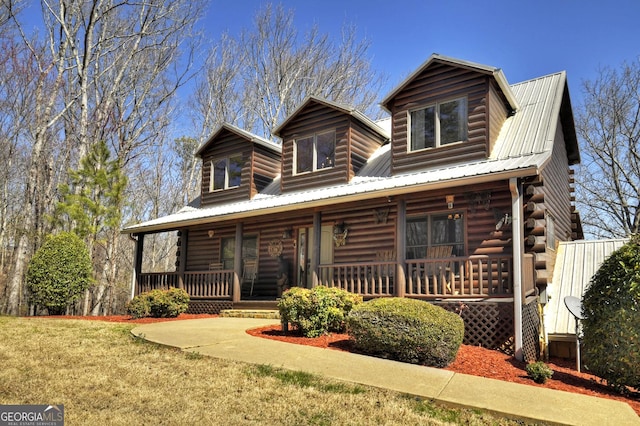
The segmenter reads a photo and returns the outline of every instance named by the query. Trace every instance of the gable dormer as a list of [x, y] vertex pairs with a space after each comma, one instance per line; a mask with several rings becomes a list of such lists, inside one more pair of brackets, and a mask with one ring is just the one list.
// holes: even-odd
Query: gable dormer
[[305, 190], [310, 188], [348, 183], [378, 148], [389, 140], [387, 132], [364, 115], [355, 109], [316, 97], [309, 97], [279, 126], [272, 133], [282, 139], [282, 161], [281, 188], [282, 192]]
[[252, 198], [271, 182], [280, 172], [281, 146], [229, 124], [224, 123], [195, 154], [202, 159], [201, 202], [203, 206], [212, 204], [248, 200]]
[[488, 158], [504, 122], [517, 108], [517, 103], [501, 70], [495, 68], [434, 54], [383, 100], [382, 105], [392, 116], [392, 174], [399, 174], [427, 167], [437, 167]]

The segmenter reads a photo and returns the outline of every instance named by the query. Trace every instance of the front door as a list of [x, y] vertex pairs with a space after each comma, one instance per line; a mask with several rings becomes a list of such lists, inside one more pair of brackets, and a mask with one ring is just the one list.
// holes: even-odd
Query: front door
[[[297, 252], [297, 282], [299, 287], [311, 288], [313, 283], [313, 277], [311, 267], [311, 261], [315, 252], [315, 248], [313, 243], [314, 239], [314, 232], [312, 227], [300, 228], [298, 231]], [[320, 264], [331, 264], [333, 261], [333, 252], [332, 225], [323, 225], [321, 229], [320, 256]]]

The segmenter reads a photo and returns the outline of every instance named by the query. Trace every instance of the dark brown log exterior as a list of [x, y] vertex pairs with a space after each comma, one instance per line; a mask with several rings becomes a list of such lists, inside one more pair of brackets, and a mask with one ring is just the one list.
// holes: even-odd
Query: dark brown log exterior
[[[404, 173], [420, 167], [430, 166], [434, 167], [454, 163], [459, 163], [486, 158], [489, 154], [490, 147], [497, 138], [499, 131], [507, 116], [507, 108], [491, 81], [490, 76], [468, 69], [435, 62], [405, 87], [393, 100], [391, 105], [393, 152], [392, 173]], [[466, 97], [468, 110], [468, 140], [440, 147], [411, 152], [408, 147], [409, 138], [408, 117], [410, 111], [433, 104], [438, 101]]]

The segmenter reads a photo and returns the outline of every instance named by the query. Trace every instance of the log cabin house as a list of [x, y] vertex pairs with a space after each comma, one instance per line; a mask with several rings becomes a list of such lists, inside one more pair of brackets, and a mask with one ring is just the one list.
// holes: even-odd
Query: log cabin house
[[[580, 220], [574, 208], [571, 167], [580, 160], [566, 75], [563, 71], [509, 86], [501, 69], [434, 54], [381, 102], [390, 117], [377, 123], [351, 107], [311, 96], [272, 132], [282, 140], [280, 145], [228, 124], [223, 124], [195, 154], [202, 159], [201, 196], [180, 212], [124, 228], [135, 240], [134, 293], [173, 286], [184, 288], [190, 295], [192, 312], [214, 312], [255, 301], [275, 301], [286, 286], [333, 286], [360, 294], [366, 299], [395, 296], [422, 299], [460, 313], [466, 324], [465, 343], [502, 349], [526, 360], [538, 357], [540, 328], [539, 302], [545, 303], [545, 289], [551, 276], [557, 242], [582, 238]], [[159, 273], [141, 270], [145, 234], [177, 231], [176, 269]]]

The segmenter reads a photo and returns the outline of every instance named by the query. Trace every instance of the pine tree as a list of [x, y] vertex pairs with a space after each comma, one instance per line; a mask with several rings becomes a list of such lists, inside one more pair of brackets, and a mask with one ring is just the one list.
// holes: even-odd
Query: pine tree
[[[120, 227], [127, 180], [117, 159], [111, 160], [109, 148], [103, 140], [93, 145], [85, 157], [81, 159], [78, 170], [69, 170], [69, 184], [60, 185], [61, 200], [57, 205], [54, 223], [64, 230], [76, 233], [80, 237], [84, 239], [91, 250], [96, 285], [93, 289], [93, 303], [92, 314], [97, 315], [106, 290], [113, 286], [110, 270], [115, 266], [110, 252]], [[90, 301], [89, 291], [85, 295], [83, 315], [88, 313]]]

